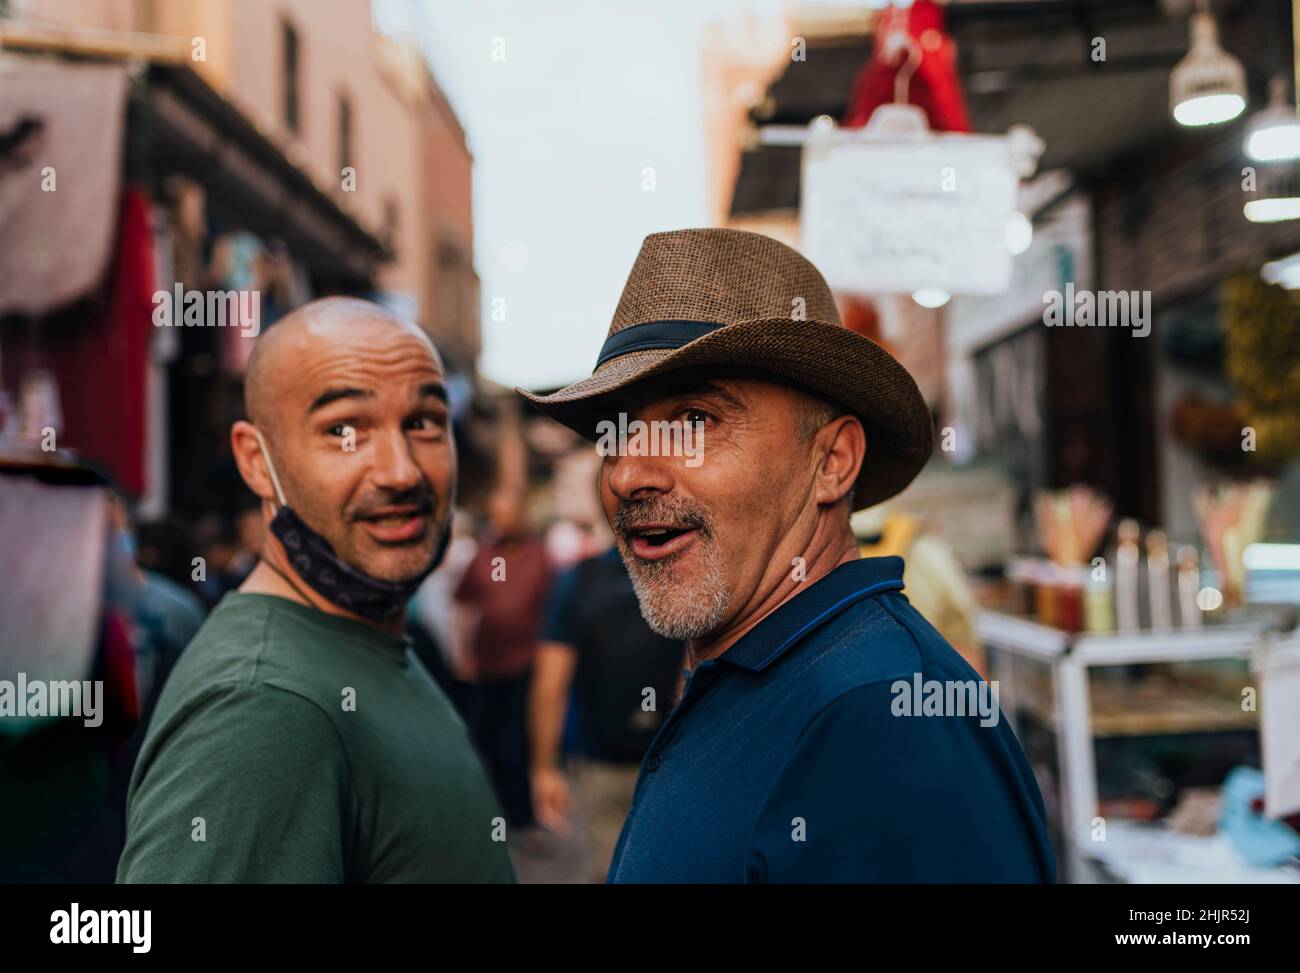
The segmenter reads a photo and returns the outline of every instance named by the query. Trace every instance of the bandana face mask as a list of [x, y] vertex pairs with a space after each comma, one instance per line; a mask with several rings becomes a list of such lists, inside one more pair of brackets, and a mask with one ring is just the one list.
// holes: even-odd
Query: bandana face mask
[[339, 558], [328, 541], [304, 522], [287, 504], [267, 447], [260, 431], [256, 431], [278, 500], [277, 509], [269, 528], [284, 547], [294, 571], [316, 592], [338, 606], [363, 617], [378, 621], [391, 620], [399, 614], [427, 576], [441, 563], [451, 536], [450, 517], [431, 564], [416, 577], [398, 583], [373, 577]]

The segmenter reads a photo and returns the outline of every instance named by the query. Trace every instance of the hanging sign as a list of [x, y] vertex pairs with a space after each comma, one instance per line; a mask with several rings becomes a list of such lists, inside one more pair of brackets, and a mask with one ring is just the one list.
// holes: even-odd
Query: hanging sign
[[954, 294], [993, 295], [1005, 292], [1011, 280], [1012, 259], [1006, 247], [1006, 223], [1014, 208], [1022, 162], [1017, 157], [1022, 148], [1016, 138], [984, 135], [861, 132], [830, 129], [804, 142], [801, 211], [803, 253], [821, 269], [831, 288], [848, 293], [889, 293], [935, 288]]

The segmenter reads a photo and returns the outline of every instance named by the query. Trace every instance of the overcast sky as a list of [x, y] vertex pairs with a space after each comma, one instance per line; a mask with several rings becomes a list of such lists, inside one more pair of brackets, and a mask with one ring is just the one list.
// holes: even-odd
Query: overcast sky
[[[700, 28], [709, 20], [740, 13], [743, 0], [547, 0], [376, 0], [376, 20], [388, 31], [403, 23], [411, 25], [466, 129], [474, 159], [475, 258], [482, 285], [483, 374], [499, 383], [539, 389], [563, 384], [589, 375], [640, 241], [647, 233], [707, 223], [699, 63]], [[654, 167], [655, 191], [642, 190], [643, 170]], [[758, 0], [751, 5], [760, 13], [780, 8], [777, 3]], [[496, 299], [504, 300], [504, 321], [492, 319]]]

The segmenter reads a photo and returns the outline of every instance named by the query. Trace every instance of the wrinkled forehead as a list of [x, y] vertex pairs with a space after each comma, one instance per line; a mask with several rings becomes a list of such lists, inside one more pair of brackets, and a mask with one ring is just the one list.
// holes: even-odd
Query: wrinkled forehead
[[395, 397], [406, 399], [418, 396], [423, 387], [431, 384], [442, 385], [443, 367], [440, 358], [427, 336], [417, 328], [381, 319], [356, 319], [346, 327], [304, 328], [299, 342], [288, 360], [291, 398], [300, 410], [332, 389], [345, 388], [361, 390], [376, 398]]

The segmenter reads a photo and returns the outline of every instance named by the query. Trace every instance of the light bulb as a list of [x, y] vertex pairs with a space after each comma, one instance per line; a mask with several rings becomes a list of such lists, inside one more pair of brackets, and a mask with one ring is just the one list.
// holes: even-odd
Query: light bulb
[[1248, 201], [1243, 208], [1244, 215], [1249, 221], [1259, 223], [1279, 222], [1296, 219], [1300, 219], [1300, 197], [1274, 197]]
[[1188, 53], [1175, 65], [1170, 76], [1170, 101], [1174, 118], [1184, 126], [1198, 126], [1222, 123], [1236, 117], [1244, 110], [1246, 90], [1244, 69], [1238, 60], [1223, 50], [1219, 43], [1217, 28], [1212, 15], [1203, 9], [1193, 14], [1190, 20], [1191, 43]]
[[1254, 116], [1249, 124], [1245, 147], [1246, 154], [1254, 161], [1267, 162], [1300, 159], [1300, 125], [1295, 108], [1288, 100], [1285, 78], [1276, 75], [1270, 82], [1270, 104]]
[[1235, 94], [1210, 94], [1185, 100], [1176, 105], [1173, 112], [1176, 120], [1182, 125], [1191, 127], [1222, 123], [1230, 120], [1241, 114], [1247, 104], [1242, 96]]
[[944, 290], [936, 288], [922, 288], [912, 292], [912, 298], [914, 302], [923, 307], [933, 309], [944, 306], [951, 298], [951, 294]]
[[1033, 240], [1033, 224], [1023, 213], [1013, 212], [1008, 217], [1005, 230], [1005, 242], [1008, 253], [1014, 257], [1027, 252]]

